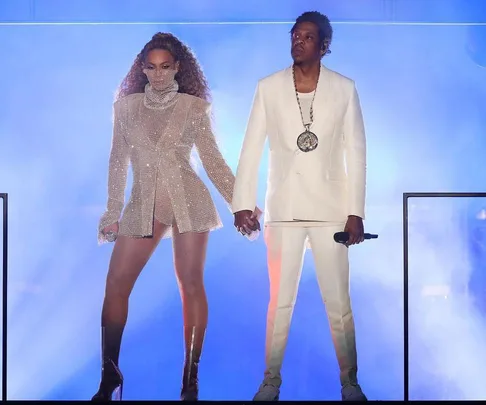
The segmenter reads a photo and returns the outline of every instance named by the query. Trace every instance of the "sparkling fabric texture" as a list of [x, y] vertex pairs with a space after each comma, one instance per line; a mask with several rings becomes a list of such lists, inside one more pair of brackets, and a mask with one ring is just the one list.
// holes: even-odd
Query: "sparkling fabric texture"
[[[114, 103], [114, 118], [112, 144], [109, 162], [108, 191], [107, 207], [99, 222], [98, 239], [99, 244], [107, 242], [101, 230], [119, 220], [119, 235], [135, 237], [148, 237], [152, 235], [154, 218], [167, 225], [177, 224], [180, 233], [209, 231], [222, 227], [221, 221], [208, 190], [191, 165], [191, 152], [194, 145], [209, 177], [230, 208], [234, 183], [234, 175], [222, 156], [211, 128], [210, 104], [199, 98], [178, 92], [177, 82], [173, 82], [165, 91], [155, 90], [148, 84], [144, 93], [132, 94]], [[133, 183], [130, 198], [125, 207], [124, 200], [128, 168], [130, 164], [133, 172]], [[168, 231], [163, 237], [171, 237], [172, 232]]]

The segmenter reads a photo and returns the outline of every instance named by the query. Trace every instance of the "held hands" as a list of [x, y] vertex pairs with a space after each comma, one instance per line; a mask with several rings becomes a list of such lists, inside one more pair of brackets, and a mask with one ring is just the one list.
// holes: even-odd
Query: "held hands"
[[254, 212], [250, 210], [243, 210], [235, 213], [235, 218], [234, 225], [238, 231], [243, 235], [249, 235], [255, 231], [260, 231], [260, 226], [259, 219], [262, 213], [262, 211], [256, 206]]
[[364, 227], [362, 218], [354, 215], [350, 215], [345, 226], [344, 231], [349, 233], [349, 239], [345, 245], [348, 247], [352, 245], [358, 244], [364, 241]]

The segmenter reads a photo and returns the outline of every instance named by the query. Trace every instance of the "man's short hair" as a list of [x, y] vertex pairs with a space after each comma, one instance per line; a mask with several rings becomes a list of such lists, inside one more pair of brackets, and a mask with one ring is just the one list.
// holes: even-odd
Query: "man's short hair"
[[330, 22], [329, 18], [325, 15], [319, 12], [315, 11], [311, 11], [309, 12], [305, 12], [297, 18], [295, 23], [290, 32], [293, 33], [299, 23], [309, 22], [315, 24], [318, 28], [319, 33], [319, 37], [321, 44], [326, 41], [327, 45], [327, 53], [331, 53], [329, 49], [332, 39], [333, 33], [333, 29]]

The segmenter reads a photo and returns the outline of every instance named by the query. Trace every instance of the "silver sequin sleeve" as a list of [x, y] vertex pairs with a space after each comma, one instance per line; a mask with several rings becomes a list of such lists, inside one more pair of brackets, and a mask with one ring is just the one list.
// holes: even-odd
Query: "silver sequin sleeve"
[[106, 243], [107, 241], [102, 232], [105, 227], [118, 222], [124, 206], [124, 199], [126, 184], [129, 161], [129, 147], [126, 141], [125, 133], [126, 123], [122, 114], [121, 103], [115, 103], [113, 109], [113, 131], [108, 173], [108, 197], [106, 210], [100, 220], [98, 230], [98, 244]]
[[209, 178], [229, 206], [231, 206], [235, 177], [231, 169], [226, 162], [219, 148], [212, 129], [211, 120], [210, 107], [206, 106], [206, 108], [197, 108], [194, 114], [193, 124], [193, 129], [196, 133], [195, 145], [204, 168], [207, 173]]

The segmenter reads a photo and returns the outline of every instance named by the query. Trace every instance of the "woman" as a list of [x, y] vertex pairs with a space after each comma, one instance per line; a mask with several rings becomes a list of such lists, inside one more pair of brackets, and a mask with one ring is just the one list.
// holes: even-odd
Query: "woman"
[[[99, 243], [116, 240], [109, 267], [102, 313], [102, 374], [99, 390], [91, 400], [110, 400], [115, 390], [122, 394], [123, 378], [118, 366], [119, 354], [123, 330], [127, 320], [129, 296], [138, 277], [162, 237], [172, 236], [175, 268], [183, 304], [185, 355], [181, 396], [181, 400], [197, 400], [198, 394], [197, 372], [208, 318], [208, 309], [203, 280], [203, 271], [209, 231], [221, 227], [221, 222], [207, 188], [195, 173], [190, 163], [191, 149], [195, 145], [207, 174], [227, 203], [231, 203], [234, 181], [234, 175], [222, 156], [212, 133], [208, 109], [209, 89], [197, 61], [189, 49], [171, 34], [157, 33], [142, 49], [120, 87], [114, 105], [114, 127], [109, 165], [108, 194], [107, 209], [99, 222]], [[133, 184], [130, 200], [123, 211], [127, 171], [130, 162], [133, 170]]]

